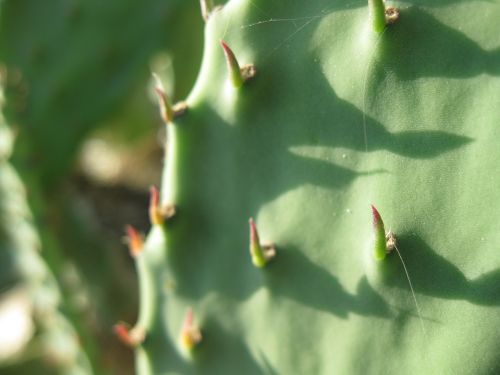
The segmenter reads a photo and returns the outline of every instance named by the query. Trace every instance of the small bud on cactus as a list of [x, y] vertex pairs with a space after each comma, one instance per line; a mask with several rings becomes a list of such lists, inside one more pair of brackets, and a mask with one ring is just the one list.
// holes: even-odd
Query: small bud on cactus
[[202, 339], [202, 335], [200, 329], [195, 325], [194, 320], [194, 314], [192, 308], [189, 308], [186, 313], [181, 332], [180, 339], [182, 347], [187, 350], [191, 351], [200, 343]]
[[376, 260], [381, 260], [385, 259], [387, 252], [386, 236], [384, 224], [382, 219], [378, 211], [375, 206], [371, 205], [373, 218], [374, 239], [373, 250], [373, 254]]
[[160, 79], [157, 75], [153, 73], [153, 77], [155, 81], [155, 91], [157, 95], [158, 101], [159, 103], [161, 116], [164, 122], [167, 124], [172, 122], [174, 117], [174, 111], [171, 103], [166, 93], [163, 85]]
[[276, 249], [274, 244], [261, 244], [257, 229], [254, 221], [251, 217], [249, 220], [250, 232], [250, 252], [252, 259], [253, 264], [257, 267], [261, 268], [265, 266], [276, 254]]
[[121, 322], [116, 324], [113, 328], [114, 332], [120, 341], [124, 344], [130, 347], [136, 347], [144, 342], [145, 336], [145, 331], [140, 327], [134, 327], [131, 330], [127, 324]]
[[245, 65], [241, 68], [233, 52], [229, 46], [222, 40], [220, 42], [223, 49], [226, 61], [229, 74], [229, 79], [233, 86], [237, 88], [241, 87], [247, 79], [253, 78], [256, 74], [256, 70], [254, 64], [249, 64]]
[[160, 205], [160, 198], [158, 189], [154, 185], [150, 189], [150, 202], [149, 211], [150, 221], [152, 225], [162, 225], [165, 221], [174, 216], [176, 211], [175, 206], [171, 205]]
[[171, 123], [174, 119], [176, 117], [180, 116], [186, 112], [188, 107], [186, 102], [181, 101], [172, 106], [169, 98], [159, 77], [153, 72], [153, 77], [155, 81], [155, 90], [159, 103], [161, 116], [163, 121], [167, 124]]
[[128, 245], [131, 256], [135, 258], [136, 257], [142, 252], [143, 248], [143, 241], [142, 237], [134, 227], [130, 225], [127, 225], [126, 228]]

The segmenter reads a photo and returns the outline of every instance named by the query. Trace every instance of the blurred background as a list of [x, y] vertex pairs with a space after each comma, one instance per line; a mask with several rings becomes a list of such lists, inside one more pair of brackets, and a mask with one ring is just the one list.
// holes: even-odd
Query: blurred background
[[195, 81], [201, 60], [203, 45], [203, 21], [198, 0], [0, 0], [0, 73], [2, 92], [2, 118], [0, 122], [0, 374], [134, 374], [133, 351], [117, 341], [112, 326], [120, 320], [134, 325], [138, 311], [137, 281], [133, 262], [124, 243], [124, 225], [131, 224], [145, 234], [149, 227], [147, 212], [150, 185], [159, 185], [163, 160], [163, 127], [152, 88], [151, 71], [159, 75], [173, 101], [184, 99]]

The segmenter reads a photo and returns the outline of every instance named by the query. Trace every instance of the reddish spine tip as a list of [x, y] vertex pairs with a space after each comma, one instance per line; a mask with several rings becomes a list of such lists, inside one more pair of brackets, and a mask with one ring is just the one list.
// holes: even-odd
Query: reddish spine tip
[[249, 248], [252, 261], [254, 265], [261, 268], [265, 266], [276, 254], [276, 250], [275, 245], [271, 243], [261, 244], [257, 228], [253, 218], [249, 218], [250, 234], [250, 244]]
[[161, 116], [163, 121], [168, 124], [172, 122], [174, 115], [173, 111], [172, 106], [166, 93], [162, 83], [160, 79], [157, 75], [153, 73], [153, 77], [156, 82], [155, 89], [159, 103]]
[[194, 319], [194, 315], [193, 311], [191, 307], [190, 306], [186, 312], [185, 318], [183, 324], [183, 330], [184, 332], [189, 331], [189, 330], [193, 325]]
[[150, 186], [150, 199], [149, 212], [150, 220], [151, 224], [156, 225], [160, 225], [162, 224], [164, 220], [162, 214], [161, 216], [160, 207], [160, 197], [158, 189], [154, 186]]
[[154, 89], [158, 99], [160, 103], [164, 100], [165, 95], [164, 91], [160, 88], [159, 87], [155, 87]]
[[229, 47], [226, 42], [222, 39], [221, 38], [220, 43], [223, 49], [227, 52], [232, 53], [231, 49]]
[[373, 224], [375, 227], [379, 226], [382, 221], [380, 214], [374, 205], [373, 204], [371, 205], [373, 220]]
[[386, 239], [386, 235], [383, 221], [379, 212], [374, 205], [371, 205], [372, 211], [373, 222], [374, 234], [374, 242], [373, 253], [376, 260], [382, 260], [385, 258], [387, 251]]
[[150, 189], [150, 198], [149, 215], [151, 224], [156, 225], [163, 225], [165, 222], [176, 214], [176, 207], [171, 204], [161, 204], [160, 199], [160, 194], [158, 189], [154, 185]]
[[131, 329], [124, 323], [120, 322], [113, 326], [113, 330], [115, 334], [122, 343], [128, 346], [132, 347], [136, 347], [144, 341], [145, 337], [145, 333], [143, 329], [138, 327]]
[[136, 257], [142, 252], [143, 248], [143, 241], [141, 236], [138, 232], [133, 226], [127, 224], [126, 229], [130, 253], [132, 257]]
[[130, 340], [129, 329], [122, 323], [118, 323], [113, 326], [113, 330], [115, 334], [121, 342], [125, 344], [130, 345]]
[[181, 334], [181, 340], [182, 344], [186, 349], [191, 350], [198, 344], [201, 342], [202, 338], [201, 332], [198, 327], [194, 323], [194, 314], [192, 308], [188, 308], [184, 320], [182, 327]]
[[123, 323], [118, 323], [114, 325], [113, 330], [115, 334], [122, 343], [128, 346], [132, 347], [136, 345], [130, 333], [130, 331], [128, 327]]
[[150, 201], [151, 206], [158, 207], [159, 205], [159, 192], [156, 186], [154, 186], [154, 185], [150, 187], [150, 192], [151, 196]]
[[250, 233], [250, 240], [252, 245], [258, 245], [260, 242], [256, 225], [252, 217], [249, 219]]
[[227, 44], [224, 40], [220, 39], [220, 43], [223, 49], [225, 55], [229, 70], [231, 71], [234, 68], [235, 64], [239, 72], [239, 67], [237, 61], [237, 60], [232, 50]]
[[242, 75], [240, 67], [235, 55], [231, 49], [224, 40], [220, 39], [220, 43], [223, 49], [225, 57], [230, 80], [234, 87], [238, 88], [242, 86], [245, 80]]

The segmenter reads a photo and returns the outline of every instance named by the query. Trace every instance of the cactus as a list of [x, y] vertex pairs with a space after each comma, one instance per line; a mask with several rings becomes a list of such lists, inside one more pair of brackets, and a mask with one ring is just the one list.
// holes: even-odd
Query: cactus
[[[9, 69], [9, 77], [4, 91], [8, 100], [6, 110], [15, 123], [22, 125], [14, 156], [17, 164], [22, 163], [31, 167], [31, 173], [41, 180], [44, 188], [49, 189], [57, 185], [70, 169], [82, 141], [90, 131], [106, 123], [107, 118], [128, 102], [128, 106], [143, 107], [149, 104], [147, 99], [139, 104], [133, 93], [138, 87], [142, 88], [148, 77], [148, 62], [160, 53], [172, 53], [172, 67], [180, 73], [175, 85], [182, 95], [195, 77], [198, 61], [195, 55], [194, 64], [181, 61], [182, 51], [192, 51], [185, 45], [197, 46], [201, 44], [201, 17], [196, 13], [198, 22], [180, 23], [180, 30], [175, 29], [175, 19], [187, 19], [198, 10], [197, 4], [180, 0], [151, 0], [139, 3], [132, 0], [111, 0], [106, 2], [74, 0], [49, 0], [43, 4], [35, 0], [1, 1], [0, 24], [0, 59]], [[188, 29], [183, 40], [173, 39], [174, 32], [181, 32]], [[134, 24], [124, 32], [123, 24]]]
[[[181, 117], [170, 119], [167, 128], [166, 160], [160, 204], [177, 206], [175, 217], [156, 221], [144, 242], [134, 249], [140, 284], [140, 316], [131, 335], [122, 335], [135, 348], [138, 374], [494, 374], [500, 372], [498, 353], [500, 314], [500, 246], [498, 185], [500, 65], [499, 27], [500, 7], [494, 2], [428, 1], [395, 3], [399, 9], [389, 8], [381, 1], [298, 1], [230, 0], [222, 10], [211, 13], [206, 24], [204, 57], [197, 82], [187, 99], [188, 111]], [[275, 244], [275, 257], [254, 267], [252, 256], [263, 249], [265, 239]], [[254, 64], [257, 75], [243, 83], [240, 66]], [[249, 243], [248, 221], [250, 217], [253, 243]]]
[[[11, 130], [6, 125], [3, 117], [0, 113], [0, 257], [1, 261], [0, 284], [0, 367], [2, 373], [13, 374], [41, 373], [48, 374], [90, 374], [94, 372], [87, 356], [81, 347], [80, 340], [65, 314], [60, 290], [53, 275], [40, 254], [41, 241], [34, 225], [27, 202], [25, 189], [15, 170], [10, 164], [9, 159], [14, 138]], [[4, 100], [0, 90], [0, 101]]]
[[[138, 3], [132, 0], [110, 0], [104, 5], [101, 1], [52, 0], [42, 3], [31, 0], [16, 1], [0, 1], [0, 50], [1, 70], [8, 73], [4, 86], [7, 99], [5, 111], [10, 123], [16, 125], [17, 140], [10, 162], [29, 189], [29, 201], [33, 224], [37, 227], [43, 250], [37, 255], [42, 266], [52, 270], [51, 287], [61, 292], [65, 313], [78, 331], [80, 343], [86, 350], [96, 373], [125, 372], [116, 365], [125, 366], [132, 361], [110, 361], [118, 346], [109, 327], [118, 315], [133, 315], [135, 284], [126, 278], [133, 270], [125, 274], [121, 268], [123, 255], [109, 250], [109, 240], [97, 235], [95, 228], [82, 225], [87, 223], [73, 191], [67, 185], [67, 174], [86, 135], [96, 127], [110, 126], [109, 116], [120, 109], [122, 117], [127, 117], [128, 123], [120, 122], [120, 135], [131, 133], [129, 124], [146, 124], [143, 113], [152, 106], [148, 98], [131, 97], [139, 86], [141, 94], [149, 75], [148, 63], [159, 53], [175, 55], [187, 43], [201, 55], [202, 23], [197, 4], [180, 0], [154, 0]], [[175, 84], [179, 95], [184, 95], [194, 79], [199, 62], [197, 54], [189, 65], [183, 59], [171, 58], [174, 69], [181, 74]], [[189, 19], [192, 13], [199, 22], [179, 23], [179, 27], [189, 30], [189, 35], [181, 40], [175, 39], [170, 31], [176, 19]], [[131, 101], [135, 108], [140, 107], [142, 113], [130, 116]], [[144, 126], [133, 132], [143, 134], [150, 126]], [[135, 25], [124, 31], [123, 25], [131, 23]], [[76, 278], [78, 285], [77, 291], [72, 283]], [[68, 273], [72, 282], [66, 282]], [[115, 125], [113, 137], [117, 138]], [[5, 275], [9, 268], [5, 263]]]

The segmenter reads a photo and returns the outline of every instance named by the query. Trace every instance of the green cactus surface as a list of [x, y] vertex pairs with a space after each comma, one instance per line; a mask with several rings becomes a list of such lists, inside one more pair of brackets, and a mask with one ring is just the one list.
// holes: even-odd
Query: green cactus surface
[[[146, 336], [135, 335], [137, 374], [208, 374], [221, 375], [290, 374], [498, 374], [500, 370], [500, 229], [499, 167], [500, 153], [500, 5], [496, 2], [446, 0], [393, 2], [400, 12], [397, 21], [375, 32], [367, 1], [300, 1], [230, 0], [222, 10], [212, 13], [206, 24], [204, 57], [198, 79], [187, 100], [189, 110], [167, 126], [166, 161], [160, 202], [177, 206], [175, 217], [154, 225], [136, 259], [140, 284], [140, 315], [135, 327]], [[396, 250], [375, 260], [371, 203], [378, 209], [386, 228], [396, 235]], [[231, 83], [220, 42], [223, 38], [242, 66], [254, 63], [257, 74], [237, 89]], [[254, 267], [250, 253], [249, 218], [253, 218], [261, 240], [274, 243], [277, 255], [262, 267]], [[191, 307], [194, 317], [185, 319]]]

